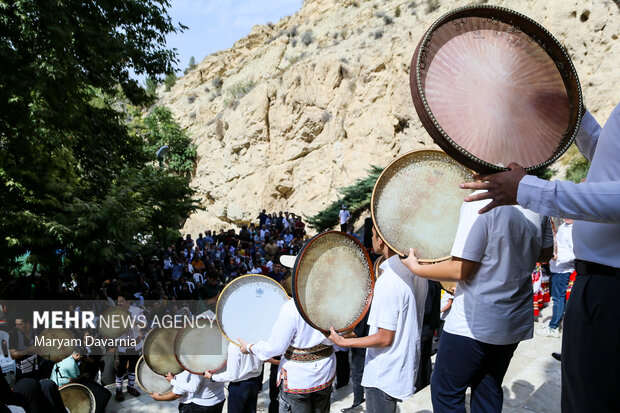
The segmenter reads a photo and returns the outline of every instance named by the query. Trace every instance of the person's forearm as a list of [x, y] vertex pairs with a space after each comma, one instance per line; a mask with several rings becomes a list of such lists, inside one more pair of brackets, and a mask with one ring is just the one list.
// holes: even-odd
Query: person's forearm
[[384, 335], [377, 333], [372, 335], [363, 337], [350, 338], [341, 340], [337, 345], [340, 347], [349, 348], [353, 347], [360, 348], [380, 348], [389, 347], [392, 343], [393, 339], [393, 335]]
[[451, 260], [427, 265], [421, 265], [411, 266], [408, 262], [404, 261], [403, 262], [408, 268], [411, 271], [415, 274], [421, 277], [437, 281], [460, 281], [466, 279], [463, 269], [462, 262]]
[[162, 394], [161, 394], [155, 397], [154, 398], [159, 401], [173, 401], [178, 399], [181, 398], [181, 395], [178, 395], [172, 392], [168, 392], [170, 393]]

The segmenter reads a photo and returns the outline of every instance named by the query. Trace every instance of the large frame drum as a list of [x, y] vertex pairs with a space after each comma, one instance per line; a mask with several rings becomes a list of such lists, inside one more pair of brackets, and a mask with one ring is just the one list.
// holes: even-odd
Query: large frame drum
[[331, 326], [340, 332], [352, 329], [364, 317], [370, 306], [375, 279], [370, 258], [364, 246], [355, 238], [345, 233], [337, 231], [329, 231], [317, 235], [308, 241], [297, 256], [293, 270], [293, 289], [295, 304], [301, 315], [308, 324], [324, 333], [329, 333]]
[[96, 410], [96, 403], [94, 395], [90, 389], [84, 385], [77, 383], [69, 383], [59, 388], [60, 395], [63, 401], [63, 403], [70, 413], [94, 413]]
[[239, 346], [238, 337], [252, 343], [262, 340], [267, 340], [283, 306], [289, 298], [282, 286], [271, 278], [263, 275], [249, 274], [237, 278], [227, 284], [220, 294], [217, 302], [216, 311], [217, 323], [224, 337], [233, 343]]
[[573, 65], [566, 51], [546, 29], [526, 16], [502, 7], [481, 5], [458, 8], [440, 17], [427, 31], [419, 43], [411, 61], [410, 84], [414, 105], [423, 125], [436, 143], [447, 153], [462, 164], [479, 172], [495, 172], [505, 170], [509, 162], [516, 162], [531, 171], [544, 167], [559, 158], [573, 142], [580, 125], [582, 99], [579, 81]]
[[389, 247], [402, 256], [408, 254], [410, 248], [417, 248], [418, 259], [422, 262], [434, 262], [449, 259], [458, 226], [461, 206], [465, 197], [473, 191], [458, 188], [460, 183], [473, 181], [472, 172], [441, 151], [424, 149], [406, 153], [389, 164], [376, 181], [371, 198], [371, 215], [378, 234]]
[[141, 356], [136, 364], [135, 376], [138, 386], [151, 395], [156, 392], [162, 394], [170, 392], [173, 386], [167, 381], [165, 377], [151, 370], [145, 361], [144, 357]]
[[144, 341], [143, 352], [143, 356], [146, 363], [150, 368], [154, 372], [161, 375], [165, 375], [170, 372], [175, 375], [185, 370], [178, 361], [175, 355], [174, 348], [175, 337], [180, 330], [172, 328], [153, 328], [147, 335]]
[[189, 327], [179, 331], [174, 341], [174, 353], [177, 360], [184, 369], [194, 374], [202, 374], [206, 371], [215, 371], [220, 369], [226, 364], [228, 351], [228, 342], [221, 332], [217, 325], [212, 325], [212, 320], [202, 319], [193, 327]]

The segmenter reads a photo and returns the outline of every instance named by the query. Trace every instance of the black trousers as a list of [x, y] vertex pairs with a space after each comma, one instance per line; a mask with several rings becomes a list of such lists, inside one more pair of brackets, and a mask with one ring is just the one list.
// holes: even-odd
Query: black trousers
[[620, 399], [617, 394], [620, 377], [620, 307], [617, 296], [620, 286], [620, 276], [588, 274], [579, 274], [574, 283], [566, 309], [562, 342], [562, 413], [598, 412], [620, 412]]
[[440, 342], [434, 370], [431, 380], [431, 395], [434, 413], [441, 413], [465, 412], [465, 395], [467, 387], [471, 387], [470, 413], [476, 413], [502, 412], [503, 396], [502, 382], [517, 344], [503, 345], [494, 345], [485, 343], [466, 337], [449, 333], [444, 331]]
[[[279, 365], [270, 364], [269, 390], [269, 396], [270, 400], [268, 412], [271, 413], [279, 413], [279, 402], [278, 398], [279, 394], [279, 389], [277, 383], [278, 369]], [[277, 357], [278, 359], [281, 357]]]
[[119, 361], [116, 371], [116, 377], [123, 378], [126, 372], [133, 374], [135, 374], [135, 370], [137, 362], [140, 356], [135, 354], [127, 354], [119, 353], [118, 357]]
[[432, 364], [431, 360], [433, 341], [432, 335], [430, 338], [424, 338], [421, 342], [421, 352], [417, 376], [415, 384], [415, 392], [417, 392], [429, 385], [431, 381], [432, 368]]
[[336, 389], [346, 386], [349, 382], [351, 369], [350, 370], [349, 355], [349, 351], [335, 351], [336, 359]]

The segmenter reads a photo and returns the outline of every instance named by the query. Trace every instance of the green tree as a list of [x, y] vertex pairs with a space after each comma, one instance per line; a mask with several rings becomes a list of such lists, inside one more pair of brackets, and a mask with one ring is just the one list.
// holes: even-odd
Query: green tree
[[[129, 73], [157, 79], [174, 70], [177, 52], [166, 48], [165, 37], [186, 27], [173, 24], [166, 10], [170, 3], [166, 0], [144, 0], [69, 2], [54, 0], [9, 0], [0, 4], [0, 100], [4, 109], [0, 112], [0, 271], [10, 269], [17, 257], [30, 250], [33, 261], [53, 268], [59, 261], [58, 251], [63, 251], [68, 261], [82, 269], [111, 262], [127, 249], [136, 248], [136, 234], [152, 230], [158, 219], [153, 211], [179, 201], [191, 201], [187, 178], [152, 166], [154, 156], [139, 133], [131, 133], [126, 123], [129, 113], [124, 110], [123, 101], [139, 106], [153, 100]], [[173, 217], [178, 226], [178, 211], [161, 213]], [[156, 194], [169, 194], [169, 198], [155, 199]], [[170, 192], [174, 185], [180, 185], [179, 190]], [[158, 192], [159, 184], [167, 186]]]
[[196, 64], [194, 56], [191, 56], [190, 58], [188, 67], [184, 70], [184, 74], [186, 74], [190, 71], [194, 69], [196, 66]]
[[173, 72], [169, 72], [164, 79], [165, 91], [169, 91], [173, 87], [176, 82], [177, 78], [176, 74]]
[[158, 85], [158, 83], [157, 79], [153, 78], [147, 78], [145, 82], [145, 89], [147, 94], [151, 97], [155, 97], [156, 95], [156, 89]]
[[320, 232], [328, 230], [337, 226], [339, 222], [339, 213], [342, 204], [346, 204], [351, 215], [351, 222], [357, 220], [362, 213], [370, 208], [370, 204], [373, 188], [383, 169], [373, 165], [368, 172], [368, 176], [356, 180], [354, 184], [343, 188], [339, 190], [341, 195], [338, 199], [323, 210], [310, 217], [305, 217], [310, 227], [315, 229]]

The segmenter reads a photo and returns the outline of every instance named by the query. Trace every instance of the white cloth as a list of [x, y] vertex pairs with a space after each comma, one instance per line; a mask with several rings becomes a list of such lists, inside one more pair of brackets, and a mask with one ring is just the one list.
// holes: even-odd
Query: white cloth
[[585, 182], [577, 184], [565, 181], [556, 181], [550, 182], [527, 175], [520, 181], [517, 197], [518, 203], [524, 207], [546, 215], [575, 219], [573, 233], [574, 251], [576, 258], [614, 267], [620, 268], [620, 203], [620, 105], [617, 105], [602, 129], [589, 112], [584, 115], [576, 141], [577, 145], [584, 156], [592, 162]]
[[194, 403], [203, 406], [213, 406], [225, 400], [224, 383], [214, 383], [200, 375], [192, 374], [187, 371], [183, 371], [174, 377], [171, 383], [173, 387], [173, 393], [183, 396], [177, 400], [181, 403]]
[[[440, 304], [440, 310], [444, 308], [450, 301], [454, 299], [454, 295], [447, 291], [443, 290], [442, 289]], [[451, 310], [451, 308], [448, 308], [448, 309], [440, 313], [440, 319], [445, 321], [447, 317]]]
[[476, 271], [469, 280], [459, 282], [456, 289], [451, 311], [446, 320], [444, 330], [450, 333], [467, 337], [489, 344], [500, 345], [514, 344], [533, 337], [532, 284], [531, 275], [542, 248], [553, 246], [553, 234], [548, 219], [532, 211], [526, 210], [518, 206], [508, 206], [498, 207], [485, 214], [478, 214], [478, 210], [491, 201], [486, 200], [462, 204], [459, 223], [451, 254], [453, 256], [480, 263]]
[[[131, 305], [128, 310], [131, 316], [132, 321], [131, 326], [127, 329], [125, 334], [122, 338], [129, 340], [136, 339], [136, 346], [133, 347], [134, 350], [139, 350], [142, 346], [142, 341], [140, 337], [140, 329], [139, 327], [145, 319], [144, 316], [144, 311], [140, 308], [134, 305]], [[128, 347], [118, 346], [118, 352], [125, 353]]]
[[339, 213], [340, 225], [346, 224], [349, 219], [350, 219], [350, 215], [349, 211], [345, 209], [341, 209]]
[[199, 283], [204, 284], [204, 278], [202, 274], [197, 272], [193, 274], [193, 279], [195, 283]]
[[403, 399], [411, 397], [415, 390], [415, 384], [420, 356], [420, 341], [425, 302], [428, 289], [428, 281], [411, 273], [402, 263], [398, 255], [394, 255], [384, 262], [380, 267], [383, 271], [381, 276], [376, 282], [368, 319], [369, 331], [368, 336], [377, 333], [379, 328], [396, 332], [391, 346], [380, 348], [367, 348], [366, 353], [364, 370], [361, 384], [365, 387], [375, 387], [396, 398]]
[[273, 357], [282, 355], [278, 373], [278, 386], [282, 380], [284, 392], [303, 393], [309, 393], [321, 390], [330, 386], [334, 378], [336, 370], [336, 359], [334, 353], [326, 358], [311, 362], [298, 362], [287, 359], [284, 354], [289, 346], [300, 348], [310, 348], [320, 344], [333, 345], [320, 331], [312, 327], [304, 321], [296, 307], [293, 300], [289, 300], [282, 306], [279, 315], [267, 341], [260, 341], [251, 347], [251, 352], [257, 356], [260, 360], [265, 361]]
[[250, 354], [246, 355], [240, 352], [240, 347], [232, 343], [229, 343], [228, 348], [226, 367], [226, 371], [225, 372], [212, 375], [212, 379], [217, 382], [238, 382], [259, 376], [262, 372], [263, 362], [257, 357]]
[[549, 264], [551, 273], [564, 273], [568, 272], [572, 273], [574, 270], [574, 261], [575, 257], [573, 251], [572, 229], [573, 225], [571, 224], [563, 223], [558, 229], [556, 234], [555, 241], [556, 254], [557, 258], [556, 260], [550, 260]]

